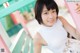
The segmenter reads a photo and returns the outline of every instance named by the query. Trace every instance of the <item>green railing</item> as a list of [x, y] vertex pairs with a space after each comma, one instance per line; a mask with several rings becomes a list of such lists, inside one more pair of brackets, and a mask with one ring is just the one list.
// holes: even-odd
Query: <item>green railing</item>
[[[34, 3], [35, 5], [36, 0], [4, 0], [0, 0], [1, 5], [0, 6], [0, 21], [4, 27], [6, 31], [10, 30], [14, 25], [13, 21], [11, 19], [10, 14], [18, 10], [22, 13], [25, 11], [30, 11], [30, 8], [34, 8]], [[8, 1], [8, 2], [10, 5], [6, 8], [2, 5], [4, 4], [2, 3], [7, 2]]]
[[[36, 3], [34, 2], [37, 0], [19, 0], [16, 2], [15, 2], [7, 7], [8, 8], [3, 8], [2, 4], [5, 2], [10, 1], [14, 1], [12, 0], [0, 0], [0, 9], [1, 7], [0, 12], [0, 20], [1, 22], [7, 19], [2, 19], [6, 17], [4, 16], [6, 16], [13, 12], [17, 10], [20, 10], [22, 12], [27, 9], [29, 9], [34, 6], [32, 5]], [[27, 52], [33, 53], [33, 41], [25, 31], [23, 29], [22, 33], [19, 33], [22, 35], [19, 35], [17, 41], [16, 39], [14, 44], [13, 42], [10, 48], [11, 53], [22, 53], [20, 52], [25, 53], [29, 53]], [[27, 5], [31, 4], [32, 2], [33, 4], [29, 6]], [[7, 24], [3, 22], [2, 25], [4, 23], [5, 26]], [[22, 9], [23, 9], [23, 10], [22, 11]]]
[[10, 0], [0, 0], [0, 5], [1, 5], [6, 2]]
[[[30, 3], [36, 1], [34, 0], [21, 0], [17, 2], [16, 2], [8, 7], [1, 10], [0, 13], [0, 18], [1, 18], [17, 10], [24, 6], [29, 4]], [[4, 12], [5, 12], [5, 13], [4, 14]]]
[[23, 29], [18, 35], [17, 37], [19, 38], [15, 38], [18, 40], [14, 41], [17, 43], [11, 43], [14, 44], [10, 47], [11, 53], [30, 53], [28, 52], [33, 53], [33, 41], [29, 36]]

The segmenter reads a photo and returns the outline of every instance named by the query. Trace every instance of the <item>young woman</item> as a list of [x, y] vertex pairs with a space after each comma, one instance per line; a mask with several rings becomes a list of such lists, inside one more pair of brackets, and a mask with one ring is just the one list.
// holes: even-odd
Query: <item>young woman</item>
[[70, 34], [71, 35], [77, 39], [80, 40], [80, 33], [67, 22], [63, 17], [59, 16], [58, 15], [59, 10], [57, 5], [54, 0], [37, 0], [35, 7], [35, 16], [36, 20], [40, 23], [38, 24], [41, 24], [41, 28], [38, 30], [34, 38], [33, 37], [34, 43], [34, 53], [41, 53], [41, 47], [44, 46], [45, 46], [52, 51], [54, 52], [52, 53], [62, 53], [66, 52], [66, 49], [64, 48], [67, 48], [66, 44], [67, 40], [67, 36], [69, 32]]

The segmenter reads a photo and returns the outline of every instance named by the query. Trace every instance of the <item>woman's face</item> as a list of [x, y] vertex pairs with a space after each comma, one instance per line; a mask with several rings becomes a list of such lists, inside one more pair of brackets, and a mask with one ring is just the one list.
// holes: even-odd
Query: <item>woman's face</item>
[[45, 7], [47, 6], [44, 6], [42, 12], [41, 16], [42, 18], [43, 23], [42, 24], [46, 26], [50, 26], [49, 27], [53, 26], [53, 25], [56, 21], [57, 14], [56, 9], [51, 9], [49, 10]]

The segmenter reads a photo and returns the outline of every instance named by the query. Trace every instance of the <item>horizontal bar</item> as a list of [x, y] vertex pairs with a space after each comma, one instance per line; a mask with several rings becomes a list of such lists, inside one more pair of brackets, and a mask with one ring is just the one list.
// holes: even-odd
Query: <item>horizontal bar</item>
[[6, 2], [10, 0], [0, 0], [0, 5], [1, 5]]
[[21, 0], [17, 2], [16, 2], [8, 7], [1, 10], [0, 11], [0, 18], [1, 18], [15, 11], [24, 6], [29, 4], [30, 3], [36, 1], [34, 0]]

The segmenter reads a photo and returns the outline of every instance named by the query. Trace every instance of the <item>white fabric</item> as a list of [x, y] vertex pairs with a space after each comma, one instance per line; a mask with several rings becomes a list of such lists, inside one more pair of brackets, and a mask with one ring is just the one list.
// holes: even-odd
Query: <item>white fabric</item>
[[38, 32], [39, 32], [42, 37], [47, 43], [49, 45], [45, 46], [55, 53], [62, 53], [63, 50], [65, 46], [65, 43], [67, 39], [67, 33], [65, 29], [64, 29], [60, 20], [58, 19], [55, 24], [51, 27], [48, 27], [41, 25], [41, 27]]

